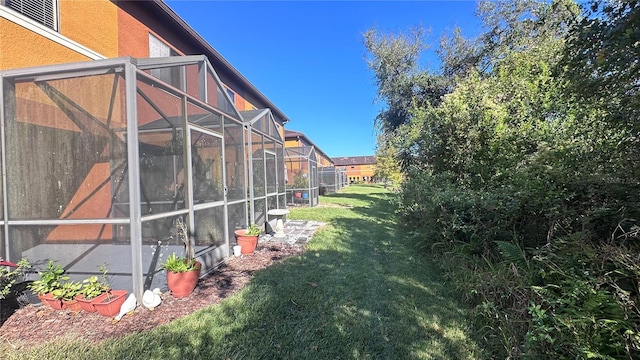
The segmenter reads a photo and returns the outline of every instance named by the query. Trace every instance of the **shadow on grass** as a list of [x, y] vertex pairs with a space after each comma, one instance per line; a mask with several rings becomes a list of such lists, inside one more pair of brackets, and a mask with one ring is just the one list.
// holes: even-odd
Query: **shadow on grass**
[[335, 197], [349, 197], [368, 202], [367, 206], [352, 208], [352, 217], [344, 216], [331, 219], [329, 228], [319, 231], [314, 237], [314, 243], [304, 254], [284, 261], [256, 274], [247, 288], [218, 305], [204, 309], [193, 315], [156, 329], [151, 333], [132, 336], [105, 344], [98, 351], [104, 358], [123, 359], [137, 358], [160, 359], [206, 358], [213, 359], [465, 359], [478, 357], [476, 347], [465, 335], [464, 313], [448, 295], [427, 255], [414, 252], [405, 234], [398, 231], [392, 217], [393, 209], [388, 201], [377, 195], [339, 193]]

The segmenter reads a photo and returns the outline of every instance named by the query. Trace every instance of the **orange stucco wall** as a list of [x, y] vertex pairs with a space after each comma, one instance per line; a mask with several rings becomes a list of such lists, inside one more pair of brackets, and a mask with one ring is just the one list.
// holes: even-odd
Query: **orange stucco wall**
[[120, 9], [118, 9], [118, 14], [117, 19], [119, 25], [118, 28], [118, 56], [131, 56], [141, 58], [149, 57], [149, 29], [143, 24], [131, 15]]
[[11, 69], [43, 65], [89, 60], [87, 57], [60, 45], [36, 33], [3, 18], [0, 18], [0, 69]]
[[331, 160], [321, 155], [318, 155], [318, 160], [319, 166], [323, 167], [332, 166], [332, 164]]
[[[164, 39], [142, 22], [146, 17], [139, 14], [130, 14], [109, 0], [93, 0], [89, 1], [67, 0], [59, 0], [59, 33], [64, 36], [108, 58], [126, 56], [145, 58], [149, 56], [149, 34], [151, 33], [169, 45], [179, 54], [184, 54], [180, 49], [180, 44], [172, 44]], [[10, 69], [34, 66], [90, 60], [89, 58], [31, 31], [21, 27], [5, 19], [0, 18], [0, 69]], [[250, 110], [256, 107], [238, 94], [236, 94], [235, 105], [240, 110]]]
[[108, 58], [114, 57], [118, 57], [118, 35], [117, 8], [115, 4], [108, 0], [94, 0], [88, 1], [66, 0], [59, 1], [59, 33], [95, 51]]
[[298, 140], [286, 140], [285, 143], [285, 148], [294, 147], [298, 147], [302, 146], [302, 143]]
[[346, 166], [346, 174], [348, 182], [360, 182], [365, 180], [365, 177], [369, 182], [373, 178], [375, 171], [375, 164], [368, 164], [366, 165], [352, 165]]

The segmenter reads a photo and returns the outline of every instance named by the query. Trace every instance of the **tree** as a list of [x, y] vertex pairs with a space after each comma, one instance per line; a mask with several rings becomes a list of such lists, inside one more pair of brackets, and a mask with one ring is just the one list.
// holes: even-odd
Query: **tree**
[[380, 133], [378, 134], [376, 154], [376, 161], [375, 178], [381, 181], [389, 181], [396, 185], [400, 184], [402, 180], [402, 171], [397, 157], [398, 153], [394, 143], [392, 139], [393, 135]]
[[640, 123], [638, 119], [640, 115], [640, 60], [640, 1], [593, 1], [583, 17], [577, 19], [570, 34], [565, 54], [559, 70], [570, 82], [570, 91], [575, 100], [584, 105], [591, 106], [595, 104], [605, 110], [608, 121], [616, 126], [621, 126], [629, 132], [628, 146], [637, 148], [639, 143]]
[[[638, 1], [595, 2], [589, 12], [581, 14], [573, 1], [498, 0], [481, 2], [478, 13], [485, 30], [478, 38], [465, 39], [459, 29], [441, 42], [442, 76], [417, 68], [418, 43], [400, 41], [401, 46], [391, 46], [403, 35], [370, 36], [371, 66], [378, 80], [379, 94], [390, 107], [378, 117], [381, 134], [378, 141], [379, 159], [399, 164], [404, 179], [399, 197], [400, 212], [407, 225], [413, 227], [422, 246], [441, 255], [446, 276], [474, 308], [489, 348], [499, 341], [504, 348], [491, 355], [497, 358], [637, 358], [640, 354], [637, 263], [639, 228], [631, 219], [640, 219], [640, 165], [639, 78], [640, 56], [640, 16]], [[423, 89], [438, 89], [442, 92], [418, 92], [421, 77], [434, 81]]]
[[483, 31], [478, 37], [471, 39], [463, 37], [461, 29], [455, 29], [450, 37], [445, 36], [441, 39], [438, 53], [442, 60], [442, 71], [446, 77], [464, 76], [469, 70], [474, 69], [481, 74], [489, 74], [497, 62], [504, 58], [507, 53], [525, 51], [538, 47], [541, 41], [546, 41], [551, 38], [560, 39], [567, 33], [570, 23], [579, 13], [579, 7], [571, 0], [557, 0], [550, 3], [533, 0], [499, 0], [497, 1], [481, 1], [478, 5], [477, 15], [483, 25]]
[[410, 110], [415, 106], [423, 106], [440, 102], [447, 89], [442, 79], [420, 69], [418, 63], [420, 53], [428, 48], [425, 39], [425, 30], [421, 27], [417, 27], [410, 30], [408, 34], [383, 34], [372, 28], [364, 34], [364, 44], [370, 54], [366, 60], [367, 64], [374, 73], [378, 90], [378, 100], [384, 102], [386, 106], [376, 117], [376, 127], [383, 132], [393, 132], [401, 125], [410, 122]]

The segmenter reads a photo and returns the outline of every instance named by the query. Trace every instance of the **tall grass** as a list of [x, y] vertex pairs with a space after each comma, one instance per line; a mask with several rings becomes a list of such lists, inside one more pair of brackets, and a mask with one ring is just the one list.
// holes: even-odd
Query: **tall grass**
[[20, 353], [1, 347], [5, 359], [47, 358], [52, 359], [350, 359], [474, 359], [481, 356], [479, 349], [468, 336], [464, 310], [450, 296], [429, 257], [415, 250], [408, 236], [396, 227], [393, 208], [386, 191], [379, 186], [351, 186], [337, 194], [321, 197], [319, 208], [292, 209], [290, 218], [318, 220], [328, 224], [315, 234], [304, 254], [286, 260], [256, 274], [249, 286], [220, 303], [148, 332], [107, 341], [97, 346], [71, 340], [48, 344]]

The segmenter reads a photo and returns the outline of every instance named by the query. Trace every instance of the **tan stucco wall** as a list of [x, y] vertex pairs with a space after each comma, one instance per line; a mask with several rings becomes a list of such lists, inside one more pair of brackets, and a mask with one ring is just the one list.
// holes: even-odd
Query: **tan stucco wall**
[[117, 6], [108, 0], [94, 0], [88, 1], [66, 0], [59, 1], [59, 30], [60, 34], [85, 46], [109, 58], [118, 56], [118, 11]]
[[43, 65], [89, 60], [89, 58], [74, 51], [55, 43], [48, 39], [32, 31], [26, 29], [4, 18], [0, 18], [0, 69], [11, 69]]

